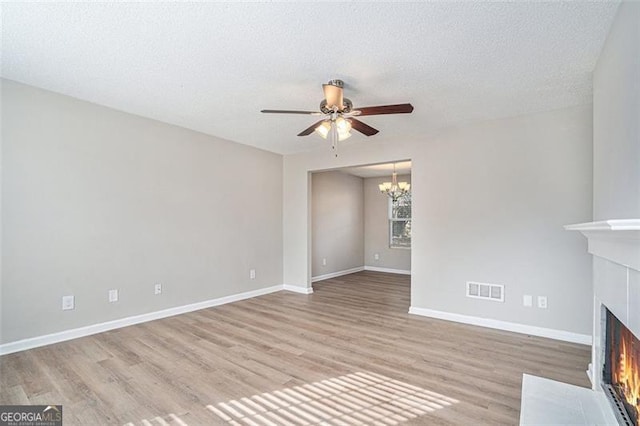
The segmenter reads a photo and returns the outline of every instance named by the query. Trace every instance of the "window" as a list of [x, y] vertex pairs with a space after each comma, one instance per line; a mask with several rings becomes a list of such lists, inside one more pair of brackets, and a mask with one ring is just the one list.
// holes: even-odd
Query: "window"
[[395, 200], [389, 197], [389, 232], [390, 248], [411, 248], [411, 195], [410, 193]]

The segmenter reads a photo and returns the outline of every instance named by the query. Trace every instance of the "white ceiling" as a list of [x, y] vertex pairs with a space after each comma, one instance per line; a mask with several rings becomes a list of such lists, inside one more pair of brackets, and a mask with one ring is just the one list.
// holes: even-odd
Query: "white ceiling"
[[[288, 153], [312, 149], [328, 143], [314, 135], [302, 138], [295, 135], [317, 119], [312, 116], [260, 114], [261, 108], [315, 110], [322, 99], [321, 84], [335, 77], [346, 81], [345, 95], [358, 106], [412, 102], [416, 111], [408, 115], [366, 117], [363, 121], [381, 130], [372, 140], [418, 139], [442, 127], [592, 102], [592, 72], [619, 2], [473, 2], [403, 3], [354, 2], [272, 3], [2, 3], [2, 76], [10, 79], [275, 152]], [[358, 134], [344, 143], [366, 137]]]

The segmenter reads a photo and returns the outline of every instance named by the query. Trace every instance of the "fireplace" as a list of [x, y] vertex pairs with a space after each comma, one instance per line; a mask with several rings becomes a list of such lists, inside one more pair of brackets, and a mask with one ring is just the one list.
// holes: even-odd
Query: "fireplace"
[[[588, 239], [587, 252], [593, 255], [593, 304], [592, 361], [587, 372], [592, 384], [597, 404], [609, 420], [600, 423], [592, 422], [588, 424], [613, 424], [617, 421], [621, 425], [639, 426], [638, 409], [638, 376], [640, 369], [640, 284], [640, 217], [633, 219], [615, 219], [564, 226], [568, 230], [581, 232]], [[632, 377], [635, 377], [635, 391], [633, 391]]]
[[640, 340], [619, 320], [606, 308], [606, 321], [605, 352], [603, 372], [603, 386], [613, 405], [621, 425], [640, 426]]

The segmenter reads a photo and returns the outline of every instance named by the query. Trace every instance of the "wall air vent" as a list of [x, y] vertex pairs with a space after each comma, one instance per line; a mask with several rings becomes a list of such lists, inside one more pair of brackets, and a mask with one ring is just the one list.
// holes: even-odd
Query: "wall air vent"
[[504, 285], [496, 284], [473, 282], [466, 282], [466, 293], [467, 297], [476, 298], [493, 301], [500, 302], [504, 302]]

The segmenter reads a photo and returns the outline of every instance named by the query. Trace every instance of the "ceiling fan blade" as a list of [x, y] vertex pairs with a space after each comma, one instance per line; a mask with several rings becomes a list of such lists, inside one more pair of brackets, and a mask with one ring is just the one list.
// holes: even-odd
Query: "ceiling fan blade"
[[351, 123], [352, 129], [354, 129], [367, 136], [371, 136], [376, 134], [380, 131], [354, 118], [348, 118]]
[[306, 136], [311, 134], [324, 120], [320, 120], [304, 130], [297, 135], [298, 136]]
[[288, 110], [261, 110], [262, 113], [273, 113], [294, 114], [315, 115], [324, 115], [320, 112], [314, 111], [308, 111]]
[[326, 108], [333, 109], [334, 105], [340, 111], [344, 109], [343, 94], [343, 88], [330, 84], [323, 84], [323, 89], [325, 97], [326, 103]]
[[360, 111], [359, 116], [374, 115], [390, 114], [411, 113], [414, 108], [409, 102], [404, 104], [390, 105], [378, 106], [355, 108], [353, 109]]

